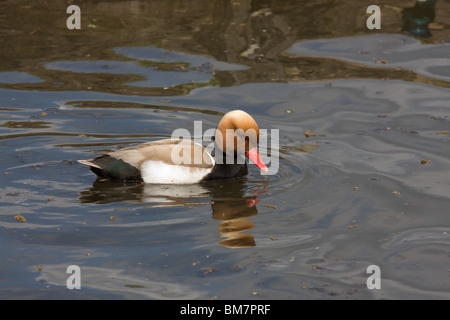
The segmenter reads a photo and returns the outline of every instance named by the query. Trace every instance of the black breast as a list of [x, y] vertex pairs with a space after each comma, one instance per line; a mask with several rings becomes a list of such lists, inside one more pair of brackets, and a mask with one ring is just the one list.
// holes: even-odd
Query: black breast
[[202, 180], [205, 181], [224, 179], [236, 178], [244, 176], [248, 173], [247, 165], [245, 164], [216, 164], [211, 172]]
[[248, 171], [246, 163], [240, 164], [237, 163], [237, 156], [234, 157], [233, 163], [229, 164], [226, 163], [226, 157], [223, 153], [223, 159], [222, 164], [216, 163], [213, 169], [202, 181], [221, 180], [225, 179], [238, 178], [247, 175]]

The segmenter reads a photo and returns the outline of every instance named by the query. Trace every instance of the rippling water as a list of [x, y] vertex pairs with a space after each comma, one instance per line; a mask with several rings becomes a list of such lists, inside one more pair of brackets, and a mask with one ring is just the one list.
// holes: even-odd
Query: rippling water
[[[131, 39], [115, 45], [102, 44], [105, 54], [95, 58], [81, 49], [62, 54], [63, 43], [48, 56], [38, 56], [36, 64], [19, 64], [11, 52], [6, 55], [11, 66], [0, 69], [0, 233], [2, 258], [0, 264], [0, 298], [77, 299], [106, 298], [193, 299], [450, 299], [449, 221], [450, 185], [450, 108], [450, 46], [444, 41], [421, 41], [406, 33], [378, 34], [347, 34], [324, 38], [313, 34], [309, 39], [283, 37], [277, 55], [263, 45], [275, 39], [269, 28], [254, 35], [259, 48], [242, 46], [243, 57], [230, 58], [234, 43], [228, 42], [229, 57], [200, 51], [201, 31], [189, 50], [170, 45], [171, 41], [147, 44]], [[275, 175], [262, 176], [254, 165], [249, 167], [249, 176], [236, 180], [188, 186], [134, 184], [101, 180], [75, 160], [92, 158], [98, 153], [170, 136], [177, 127], [195, 131], [194, 121], [202, 121], [201, 133], [215, 127], [223, 114], [238, 107], [253, 115], [262, 129], [279, 129], [279, 168]], [[247, 17], [284, 30], [290, 20], [287, 12], [253, 8]], [[68, 265], [81, 267], [81, 290], [69, 290], [66, 285]], [[366, 283], [369, 265], [379, 265], [381, 272], [381, 289], [368, 289]], [[95, 39], [95, 32], [112, 32], [101, 18], [84, 27]], [[237, 25], [224, 19], [231, 31]], [[87, 40], [84, 44], [94, 51], [95, 45]], [[47, 29], [36, 29], [37, 36]], [[183, 32], [175, 33], [182, 41]]]

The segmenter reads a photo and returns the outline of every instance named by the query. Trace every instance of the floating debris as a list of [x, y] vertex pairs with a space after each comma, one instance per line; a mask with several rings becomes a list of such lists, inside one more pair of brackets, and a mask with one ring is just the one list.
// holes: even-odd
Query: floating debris
[[26, 220], [22, 215], [18, 215], [14, 217], [16, 218], [15, 219], [20, 222], [26, 222]]
[[42, 270], [42, 266], [43, 265], [39, 264], [37, 266], [38, 271], [41, 271]]
[[298, 150], [302, 152], [309, 153], [313, 153], [311, 152], [319, 147], [317, 144], [303, 144], [299, 148], [295, 148], [293, 149]]
[[40, 113], [42, 114], [36, 115], [31, 116], [31, 118], [38, 118], [42, 117], [47, 116], [47, 113], [45, 112]]
[[313, 133], [309, 130], [308, 130], [304, 132], [305, 136], [305, 137], [309, 138], [310, 137], [315, 137], [316, 135], [317, 134]]
[[218, 270], [217, 268], [209, 267], [207, 268], [203, 268], [199, 270], [205, 275], [213, 272], [219, 271]]
[[252, 18], [264, 16], [267, 16], [272, 15], [272, 12], [270, 8], [262, 8], [258, 10], [251, 13], [250, 16]]
[[262, 206], [262, 207], [266, 207], [270, 208], [277, 209], [277, 206], [275, 205], [269, 205], [265, 204], [263, 205]]
[[355, 223], [357, 222], [356, 220], [352, 220], [352, 223], [354, 223], [353, 225], [349, 225], [348, 228], [349, 229], [353, 229], [359, 227], [359, 225]]
[[255, 56], [255, 51], [261, 47], [257, 44], [250, 44], [250, 46], [244, 51], [240, 54], [240, 56], [248, 58], [251, 58]]
[[144, 288], [146, 287], [142, 285], [130, 284], [125, 284], [125, 287], [132, 288]]
[[431, 160], [429, 160], [421, 159], [421, 164], [423, 165], [429, 163], [431, 163]]

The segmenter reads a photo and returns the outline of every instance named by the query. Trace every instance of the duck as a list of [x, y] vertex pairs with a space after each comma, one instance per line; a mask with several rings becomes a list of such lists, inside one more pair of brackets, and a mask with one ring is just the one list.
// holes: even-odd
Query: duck
[[222, 180], [242, 177], [248, 174], [246, 157], [265, 173], [269, 170], [262, 160], [257, 148], [259, 140], [259, 128], [253, 117], [243, 110], [234, 110], [228, 112], [223, 116], [215, 130], [213, 149], [210, 151], [199, 143], [190, 139], [171, 138], [148, 142], [99, 155], [91, 160], [77, 160], [81, 164], [86, 165], [100, 178], [106, 178], [114, 180], [142, 182], [148, 184], [192, 184], [215, 180]]

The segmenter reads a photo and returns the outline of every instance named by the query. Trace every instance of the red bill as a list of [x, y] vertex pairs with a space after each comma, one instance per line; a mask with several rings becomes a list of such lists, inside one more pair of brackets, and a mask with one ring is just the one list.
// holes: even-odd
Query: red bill
[[262, 170], [267, 173], [268, 172], [268, 168], [267, 167], [263, 162], [255, 146], [248, 151], [246, 152], [246, 156], [257, 166]]

